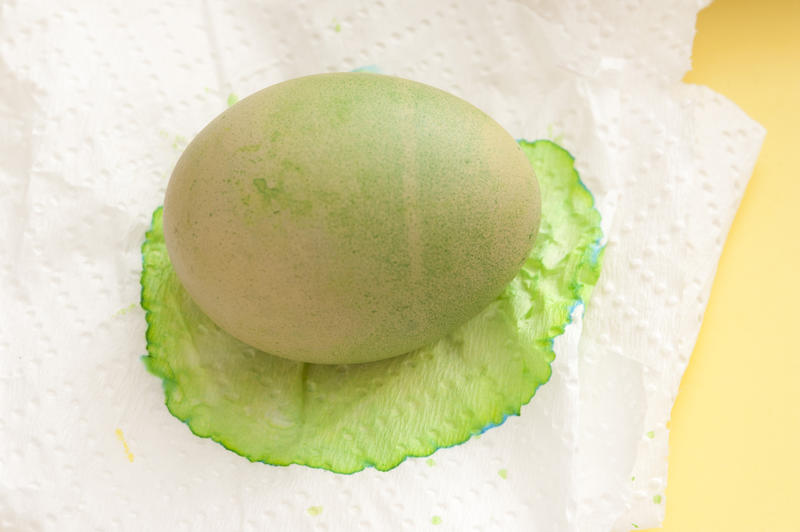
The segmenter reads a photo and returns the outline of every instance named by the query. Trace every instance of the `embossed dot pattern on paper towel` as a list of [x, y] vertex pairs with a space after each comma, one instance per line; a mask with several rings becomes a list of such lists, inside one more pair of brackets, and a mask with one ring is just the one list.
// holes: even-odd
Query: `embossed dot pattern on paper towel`
[[[79, 8], [41, 0], [4, 2], [0, 23], [0, 115], [5, 126], [0, 153], [0, 300], [0, 406], [0, 528], [15, 530], [351, 530], [380, 528], [462, 530], [621, 530], [658, 525], [665, 509], [667, 417], [698, 328], [719, 253], [764, 133], [729, 102], [704, 89], [678, 84], [687, 67], [698, 2], [625, 1], [617, 3], [492, 0], [486, 3], [363, 1], [342, 3], [209, 1], [191, 7], [175, 1], [143, 1], [134, 6], [90, 0]], [[370, 65], [454, 92], [491, 114], [516, 137], [554, 137], [577, 157], [576, 166], [598, 200], [608, 241], [603, 276], [586, 315], [557, 340], [553, 377], [520, 416], [464, 445], [439, 451], [430, 459], [410, 459], [387, 475], [368, 470], [349, 478], [299, 467], [273, 468], [247, 462], [210, 441], [197, 438], [165, 411], [160, 383], [145, 372], [138, 357], [145, 353], [142, 311], [118, 312], [138, 302], [139, 246], [153, 209], [161, 202], [169, 173], [185, 144], [226, 105], [231, 92], [241, 97], [277, 81], [314, 72], [347, 70]], [[131, 463], [115, 430], [120, 429], [135, 460]]]

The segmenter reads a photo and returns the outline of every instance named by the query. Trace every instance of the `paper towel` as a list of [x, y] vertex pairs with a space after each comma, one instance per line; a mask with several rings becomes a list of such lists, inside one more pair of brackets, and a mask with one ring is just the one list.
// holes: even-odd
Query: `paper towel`
[[[0, 413], [0, 530], [476, 530], [605, 531], [657, 526], [664, 517], [668, 416], [696, 337], [721, 247], [759, 150], [764, 131], [728, 101], [706, 89], [680, 84], [689, 61], [698, 1], [491, 1], [476, 3], [366, 1], [331, 3], [142, 1], [135, 3], [96, 1], [64, 3], [7, 0], [0, 11], [0, 247]], [[165, 410], [160, 382], [146, 372], [138, 357], [145, 353], [143, 313], [138, 306], [141, 242], [153, 209], [161, 203], [169, 173], [186, 143], [234, 97], [298, 75], [368, 66], [443, 88], [479, 106], [518, 138], [552, 138], [574, 153], [581, 176], [595, 195], [608, 239], [604, 270], [589, 307], [557, 342], [553, 376], [518, 416], [460, 446], [439, 450], [431, 458], [410, 459], [386, 474], [371, 469], [348, 477], [297, 466], [277, 467], [254, 464], [191, 432]]]

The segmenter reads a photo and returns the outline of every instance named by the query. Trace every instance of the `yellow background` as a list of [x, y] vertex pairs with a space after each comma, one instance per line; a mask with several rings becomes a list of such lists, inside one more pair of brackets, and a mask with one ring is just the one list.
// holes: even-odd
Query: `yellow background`
[[670, 425], [670, 458], [664, 530], [669, 532], [708, 531], [734, 532], [777, 531], [800, 531], [800, 281], [800, 29], [800, 0], [719, 0], [699, 14], [693, 53], [693, 68], [684, 81], [706, 85], [730, 98], [768, 130], [765, 143], [725, 246], [700, 335], [682, 384]]

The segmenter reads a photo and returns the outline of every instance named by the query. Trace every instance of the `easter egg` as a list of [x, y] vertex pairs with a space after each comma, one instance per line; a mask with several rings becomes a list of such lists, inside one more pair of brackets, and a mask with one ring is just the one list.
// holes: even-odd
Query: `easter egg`
[[439, 340], [490, 304], [518, 272], [536, 239], [540, 217], [540, 198], [536, 175], [516, 141], [494, 120], [466, 101], [430, 86], [400, 78], [366, 73], [336, 73], [302, 77], [268, 87], [240, 101], [215, 118], [189, 144], [176, 165], [168, 185], [163, 209], [164, 240], [177, 277], [196, 304], [214, 323], [239, 340], [269, 354], [303, 362], [343, 364], [371, 362], [403, 354]]

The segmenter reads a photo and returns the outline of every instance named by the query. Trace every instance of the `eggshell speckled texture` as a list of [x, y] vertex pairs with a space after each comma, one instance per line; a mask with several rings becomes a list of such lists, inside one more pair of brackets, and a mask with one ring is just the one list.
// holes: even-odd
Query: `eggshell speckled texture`
[[241, 101], [217, 117], [188, 146], [171, 176], [164, 205], [165, 237], [171, 261], [186, 290], [209, 317], [235, 337], [268, 353], [315, 363], [360, 363], [396, 356], [441, 338], [490, 303], [517, 273], [537, 234], [540, 214], [539, 190], [534, 172], [512, 137], [487, 115], [465, 101], [427, 85], [389, 76], [359, 73], [339, 73], [303, 77], [269, 87]]

